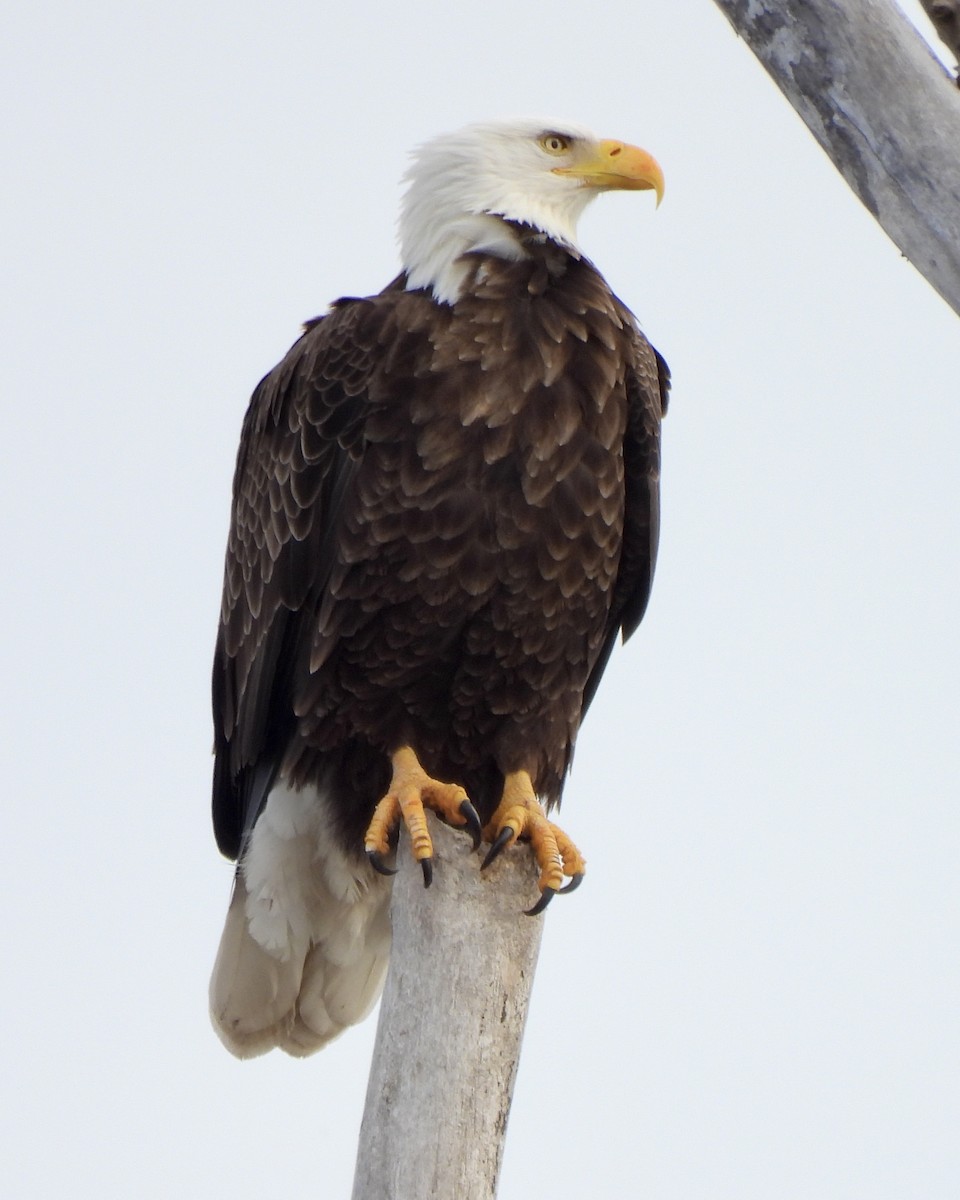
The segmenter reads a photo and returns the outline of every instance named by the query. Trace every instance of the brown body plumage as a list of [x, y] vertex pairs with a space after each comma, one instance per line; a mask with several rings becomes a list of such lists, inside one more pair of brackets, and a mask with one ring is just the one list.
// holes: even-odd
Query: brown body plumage
[[471, 277], [457, 306], [438, 306], [425, 292], [405, 292], [401, 277], [375, 298], [341, 301], [314, 323], [256, 391], [248, 413], [238, 468], [214, 686], [217, 727], [216, 830], [223, 853], [235, 857], [277, 771], [297, 786], [322, 781], [333, 798], [345, 847], [359, 849], [364, 828], [389, 779], [388, 753], [403, 743], [414, 744], [428, 773], [461, 781], [486, 821], [509, 771], [527, 769], [544, 801], [556, 803], [584, 709], [619, 630], [629, 635], [643, 614], [652, 576], [658, 529], [659, 424], [666, 398], [666, 368], [590, 262], [530, 230], [521, 233], [530, 258], [513, 263], [476, 254]]

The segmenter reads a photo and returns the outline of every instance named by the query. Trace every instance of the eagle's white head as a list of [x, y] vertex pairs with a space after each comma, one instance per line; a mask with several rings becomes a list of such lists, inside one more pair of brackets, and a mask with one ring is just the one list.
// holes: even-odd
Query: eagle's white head
[[654, 190], [659, 204], [664, 184], [661, 168], [648, 153], [625, 142], [599, 138], [580, 126], [523, 119], [473, 125], [433, 139], [417, 149], [405, 178], [408, 184], [399, 221], [401, 253], [409, 290], [429, 287], [439, 302], [455, 302], [469, 268], [461, 259], [466, 252], [481, 250], [515, 260], [525, 254], [514, 231], [504, 220], [529, 224], [562, 244], [576, 247], [576, 224], [586, 205], [601, 192], [615, 189]]

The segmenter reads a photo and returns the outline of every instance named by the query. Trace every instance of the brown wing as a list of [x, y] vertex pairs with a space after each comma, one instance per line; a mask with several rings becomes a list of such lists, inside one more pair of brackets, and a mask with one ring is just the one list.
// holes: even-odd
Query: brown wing
[[367, 387], [390, 309], [375, 299], [340, 301], [327, 316], [310, 323], [302, 337], [254, 392], [244, 422], [235, 476], [220, 622], [213, 669], [215, 752], [213, 815], [218, 846], [227, 857], [236, 858], [269, 790], [295, 722], [291, 699], [297, 673], [305, 670], [312, 621], [331, 568], [331, 547], [345, 492], [359, 456], [364, 424], [371, 410]]
[[602, 649], [587, 681], [581, 717], [588, 709], [621, 629], [624, 642], [635, 631], [645, 612], [650, 594], [656, 562], [659, 534], [660, 425], [668, 403], [670, 372], [664, 359], [641, 334], [637, 331], [633, 367], [627, 373], [628, 418], [624, 441], [625, 509], [622, 551]]

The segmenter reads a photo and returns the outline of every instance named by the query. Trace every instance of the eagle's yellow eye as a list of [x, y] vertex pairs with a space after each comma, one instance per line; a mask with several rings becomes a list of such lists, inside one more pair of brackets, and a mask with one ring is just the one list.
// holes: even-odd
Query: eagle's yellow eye
[[554, 155], [559, 155], [564, 153], [569, 149], [570, 143], [570, 139], [558, 133], [545, 133], [539, 140], [541, 147], [547, 152]]

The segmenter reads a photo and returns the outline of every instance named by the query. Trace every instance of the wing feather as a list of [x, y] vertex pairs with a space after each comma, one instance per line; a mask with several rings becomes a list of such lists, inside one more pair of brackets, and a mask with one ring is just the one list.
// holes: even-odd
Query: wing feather
[[625, 507], [623, 540], [620, 562], [601, 652], [587, 681], [581, 717], [587, 712], [619, 634], [625, 642], [640, 624], [649, 600], [656, 562], [659, 537], [660, 426], [668, 404], [670, 373], [665, 361], [638, 330], [634, 342], [634, 360], [626, 379], [628, 406], [627, 425], [624, 442]]
[[295, 720], [291, 701], [295, 672], [300, 668], [311, 615], [317, 611], [332, 565], [331, 546], [370, 410], [369, 385], [374, 366], [373, 349], [381, 335], [383, 312], [376, 299], [339, 301], [327, 316], [314, 320], [278, 366], [259, 383], [245, 416], [235, 475], [220, 624], [212, 672], [215, 726], [214, 825], [221, 852], [235, 859], [270, 788]]

